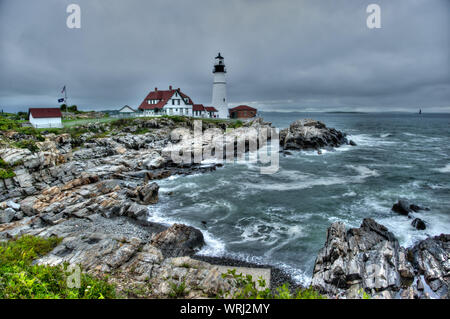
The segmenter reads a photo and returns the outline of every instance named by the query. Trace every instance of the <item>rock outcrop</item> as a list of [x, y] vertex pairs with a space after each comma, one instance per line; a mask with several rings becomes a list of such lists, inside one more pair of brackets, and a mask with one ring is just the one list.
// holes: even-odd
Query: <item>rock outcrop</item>
[[160, 249], [165, 257], [173, 257], [188, 256], [192, 255], [200, 249], [205, 244], [203, 234], [198, 229], [182, 224], [174, 224], [166, 230], [154, 236], [151, 241], [152, 245]]
[[328, 147], [337, 147], [343, 144], [347, 144], [349, 143], [346, 137], [346, 134], [333, 128], [327, 128], [325, 124], [319, 121], [308, 119], [304, 119], [302, 120], [298, 120], [294, 122], [287, 128], [280, 131], [280, 144], [284, 150], [299, 150], [318, 149]]
[[[312, 286], [323, 292], [331, 295], [349, 298], [358, 298], [365, 292], [377, 298], [418, 298], [435, 297], [448, 298], [450, 251], [448, 241], [450, 235], [443, 235], [437, 239], [428, 239], [420, 243], [411, 250], [401, 247], [394, 235], [383, 226], [370, 219], [364, 219], [361, 227], [346, 231], [345, 226], [339, 222], [332, 224], [328, 230], [325, 246], [320, 250], [315, 263], [312, 282]], [[417, 284], [418, 281], [433, 293], [420, 291]], [[425, 274], [425, 281], [421, 281], [420, 274]]]

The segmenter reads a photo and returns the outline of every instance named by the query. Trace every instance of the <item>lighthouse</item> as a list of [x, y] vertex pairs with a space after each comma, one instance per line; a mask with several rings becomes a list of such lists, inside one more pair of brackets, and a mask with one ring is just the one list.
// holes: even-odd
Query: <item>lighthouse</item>
[[214, 76], [212, 98], [212, 106], [216, 108], [219, 112], [219, 118], [228, 118], [228, 112], [226, 94], [226, 76], [225, 78], [226, 71], [224, 59], [219, 52], [215, 59], [213, 71]]

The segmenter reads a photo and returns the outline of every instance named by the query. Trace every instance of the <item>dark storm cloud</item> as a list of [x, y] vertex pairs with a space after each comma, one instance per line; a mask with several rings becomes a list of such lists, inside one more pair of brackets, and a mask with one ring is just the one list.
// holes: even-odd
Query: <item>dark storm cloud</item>
[[[250, 0], [161, 1], [73, 0], [69, 1], [53, 0], [34, 1], [14, 0], [0, 0], [0, 107], [10, 110], [25, 109], [29, 106], [54, 106], [62, 85], [67, 85], [70, 101], [85, 109], [116, 108], [125, 104], [137, 107], [148, 91], [156, 87], [165, 88], [169, 85], [181, 88], [197, 102], [208, 104], [211, 98], [213, 56], [220, 50], [225, 57], [228, 70], [228, 98], [234, 104], [245, 102], [265, 110], [417, 110], [419, 106], [434, 111], [450, 111], [450, 91], [449, 30], [450, 0], [400, 0], [396, 1], [364, 0], [339, 1], [333, 0], [284, 1]], [[382, 29], [369, 30], [366, 26], [366, 6], [374, 2], [381, 6]], [[82, 11], [81, 30], [66, 28], [66, 6], [71, 3], [79, 4]]]

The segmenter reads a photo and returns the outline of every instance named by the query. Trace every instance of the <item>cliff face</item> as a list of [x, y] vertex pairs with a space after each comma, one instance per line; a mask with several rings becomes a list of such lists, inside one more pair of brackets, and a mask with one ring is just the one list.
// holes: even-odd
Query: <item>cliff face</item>
[[363, 291], [377, 298], [449, 298], [450, 272], [450, 234], [427, 239], [408, 249], [401, 247], [393, 234], [388, 229], [371, 219], [364, 219], [360, 228], [356, 228], [346, 231], [345, 227], [341, 222], [334, 223], [328, 228], [326, 243], [319, 253], [315, 263], [312, 284], [316, 288], [325, 293], [348, 298], [359, 298]]

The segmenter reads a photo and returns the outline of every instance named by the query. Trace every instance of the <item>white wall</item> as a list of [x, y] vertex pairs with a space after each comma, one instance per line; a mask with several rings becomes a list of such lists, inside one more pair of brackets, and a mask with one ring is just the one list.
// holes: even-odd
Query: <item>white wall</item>
[[61, 128], [62, 126], [61, 118], [33, 118], [32, 114], [30, 113], [29, 121], [32, 125], [33, 127], [38, 128]]
[[[192, 105], [188, 104], [185, 102], [183, 97], [178, 94], [178, 92], [175, 92], [171, 98], [171, 99], [167, 101], [167, 102], [163, 108], [165, 111], [167, 115], [178, 115], [189, 116], [193, 116], [192, 107]], [[175, 105], [172, 105], [172, 100], [175, 100]], [[178, 106], [178, 101], [176, 100], [180, 100], [179, 103], [180, 103]]]
[[228, 118], [228, 106], [227, 108], [228, 102], [226, 96], [226, 82], [225, 73], [218, 72], [214, 74], [213, 90], [212, 97], [212, 106], [216, 108], [219, 112], [219, 118]]

